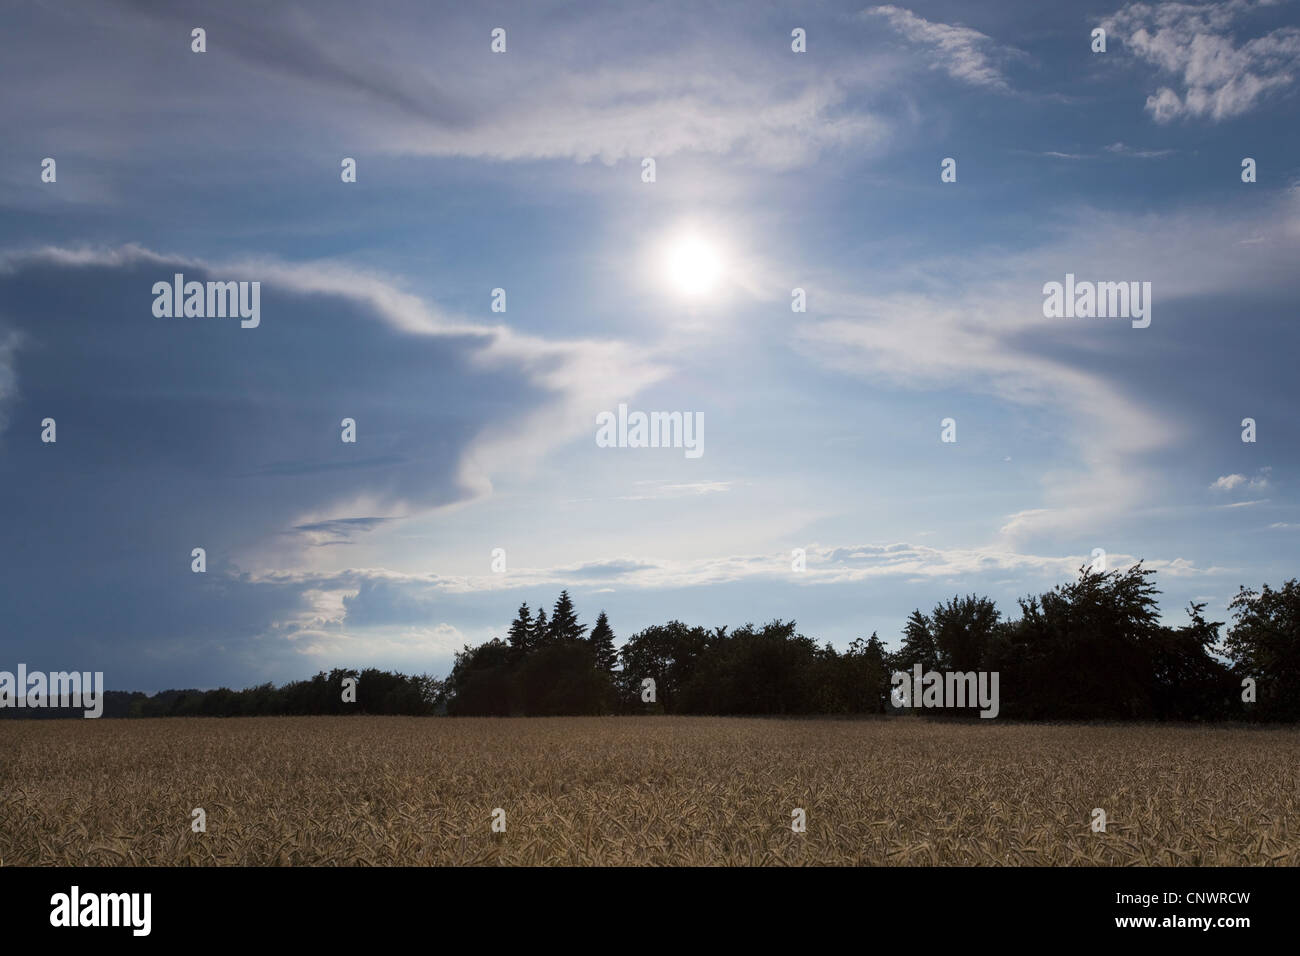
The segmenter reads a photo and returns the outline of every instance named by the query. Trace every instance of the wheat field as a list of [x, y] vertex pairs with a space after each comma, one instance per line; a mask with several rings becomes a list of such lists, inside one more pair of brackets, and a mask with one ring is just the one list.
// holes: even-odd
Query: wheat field
[[[383, 717], [0, 721], [0, 865], [1300, 865], [1300, 731], [1289, 729], [943, 723], [910, 718], [849, 721], [678, 717], [471, 719]], [[1106, 811], [1106, 833], [1092, 831], [1093, 808]], [[805, 811], [806, 832], [792, 830], [795, 808]], [[194, 809], [206, 814], [206, 832], [193, 832]], [[496, 809], [504, 811], [505, 832], [491, 831]]]

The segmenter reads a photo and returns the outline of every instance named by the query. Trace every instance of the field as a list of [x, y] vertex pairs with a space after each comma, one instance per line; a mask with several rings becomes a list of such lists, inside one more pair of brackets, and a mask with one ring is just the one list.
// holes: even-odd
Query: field
[[[7, 865], [390, 865], [740, 865], [833, 864], [902, 865], [1300, 865], [1300, 731], [1288, 729], [934, 723], [912, 718], [853, 721], [665, 717], [514, 719], [298, 718], [0, 721], [0, 863]], [[1090, 829], [1094, 807], [1106, 810], [1106, 833]], [[806, 833], [791, 831], [793, 809], [806, 812]], [[206, 813], [206, 833], [191, 832], [194, 808]], [[491, 832], [496, 808], [505, 810], [505, 832]]]

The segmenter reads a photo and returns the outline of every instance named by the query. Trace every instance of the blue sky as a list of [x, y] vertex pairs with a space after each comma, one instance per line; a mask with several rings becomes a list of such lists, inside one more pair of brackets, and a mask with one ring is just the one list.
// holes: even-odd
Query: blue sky
[[[710, 626], [793, 617], [805, 634], [840, 645], [875, 630], [892, 643], [907, 613], [957, 593], [987, 593], [1012, 613], [1016, 597], [1053, 587], [1103, 548], [1112, 568], [1143, 558], [1155, 568], [1171, 621], [1195, 598], [1220, 620], [1237, 587], [1294, 577], [1300, 533], [1294, 374], [1300, 233], [1300, 16], [1295, 2], [1199, 4], [576, 4], [385, 4], [383, 17], [346, 5], [78, 3], [10, 8], [0, 50], [0, 516], [6, 656], [36, 669], [104, 669], [109, 687], [244, 686], [348, 664], [444, 673], [459, 646], [502, 634], [520, 601], [549, 604], [568, 587], [586, 624], [605, 608], [619, 637], [673, 617]], [[151, 286], [179, 271], [188, 279], [260, 281], [261, 323], [153, 316]], [[1043, 286], [1070, 273], [1087, 280], [1152, 282], [1152, 321], [1043, 317]], [[595, 416], [618, 408], [703, 414], [705, 450], [597, 447]], [[690, 236], [718, 266], [705, 292], [685, 290], [663, 261]], [[191, 548], [207, 549], [207, 573], [190, 572]], [[357, 443], [340, 442], [342, 418], [357, 420]], [[357, 182], [340, 182], [341, 159], [356, 158]], [[57, 443], [40, 442], [43, 418], [57, 420]], [[957, 160], [957, 182], [939, 181], [944, 157]], [[1257, 420], [1258, 441], [1241, 442], [1242, 418]], [[191, 52], [192, 28], [206, 29], [206, 53]], [[792, 29], [806, 30], [807, 53], [791, 52]], [[41, 182], [42, 158], [56, 159], [57, 181]], [[1242, 158], [1256, 160], [1257, 182], [1241, 182]], [[939, 441], [946, 417], [957, 420], [957, 442]], [[1096, 26], [1107, 30], [1107, 52], [1090, 51]], [[506, 53], [489, 50], [495, 27], [506, 29]], [[793, 288], [806, 290], [807, 312], [791, 312]], [[507, 290], [506, 312], [491, 311], [493, 288]], [[806, 549], [806, 571], [791, 571], [792, 549]], [[506, 572], [491, 571], [492, 549], [505, 549]]]

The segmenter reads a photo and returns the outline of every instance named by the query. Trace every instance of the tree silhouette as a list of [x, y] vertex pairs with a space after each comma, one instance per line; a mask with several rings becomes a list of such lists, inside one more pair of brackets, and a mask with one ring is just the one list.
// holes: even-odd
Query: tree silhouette
[[641, 683], [646, 678], [655, 680], [657, 708], [671, 712], [678, 694], [692, 678], [696, 664], [709, 643], [709, 633], [702, 627], [689, 627], [678, 621], [672, 621], [667, 624], [649, 627], [630, 638], [619, 651], [626, 691], [635, 694], [638, 705]]
[[938, 664], [943, 668], [959, 671], [977, 670], [987, 655], [988, 646], [995, 633], [1000, 616], [993, 601], [972, 594], [964, 598], [954, 596], [948, 603], [936, 606], [929, 617]]
[[911, 673], [915, 665], [920, 664], [923, 672], [936, 669], [939, 664], [939, 655], [930, 620], [917, 608], [912, 612], [904, 626], [903, 636], [900, 648], [890, 659], [890, 665], [893, 670]]
[[550, 630], [544, 608], [539, 607], [536, 615], [533, 620], [531, 634], [530, 651], [538, 649], [549, 642]]
[[524, 658], [533, 647], [533, 624], [531, 612], [527, 603], [522, 603], [517, 615], [510, 627], [508, 635], [508, 640], [516, 660]]
[[[561, 591], [549, 623], [545, 611], [521, 604], [506, 641], [496, 638], [458, 652], [447, 680], [367, 669], [336, 669], [278, 687], [266, 684], [242, 690], [166, 690], [153, 695], [106, 692], [105, 717], [306, 715], [351, 713], [485, 715], [644, 713], [754, 714], [887, 714], [892, 670], [998, 672], [1001, 717], [1024, 720], [1150, 719], [1163, 720], [1300, 720], [1300, 582], [1292, 578], [1280, 588], [1242, 589], [1230, 605], [1235, 621], [1219, 648], [1220, 623], [1204, 618], [1204, 604], [1190, 604], [1187, 623], [1178, 628], [1161, 622], [1152, 570], [1138, 565], [1102, 574], [1083, 567], [1077, 580], [1019, 600], [1020, 617], [1005, 621], [990, 598], [957, 595], [926, 614], [917, 609], [906, 620], [898, 650], [890, 655], [877, 634], [854, 640], [844, 652], [799, 634], [793, 621], [708, 629], [674, 620], [636, 632], [616, 651], [607, 615], [602, 609], [588, 638], [567, 591]], [[77, 716], [57, 709], [0, 708], [0, 720]], [[1254, 678], [1258, 700], [1242, 705], [1242, 682]], [[358, 679], [356, 701], [344, 701], [341, 684], [349, 677]], [[654, 682], [654, 702], [641, 697], [646, 680]]]
[[548, 631], [549, 639], [548, 643], [555, 644], [566, 642], [578, 642], [584, 639], [586, 632], [586, 627], [580, 625], [571, 599], [567, 590], [563, 590], [554, 605]]
[[614, 646], [614, 635], [607, 618], [606, 612], [602, 609], [591, 632], [589, 639], [594, 654], [596, 665], [599, 669], [609, 673], [613, 672], [618, 659]]
[[1259, 592], [1242, 587], [1229, 606], [1234, 615], [1234, 622], [1225, 641], [1225, 650], [1237, 663], [1238, 679], [1249, 677], [1257, 680], [1255, 714], [1259, 719], [1293, 721], [1300, 718], [1300, 582], [1292, 578], [1276, 591], [1265, 584]]

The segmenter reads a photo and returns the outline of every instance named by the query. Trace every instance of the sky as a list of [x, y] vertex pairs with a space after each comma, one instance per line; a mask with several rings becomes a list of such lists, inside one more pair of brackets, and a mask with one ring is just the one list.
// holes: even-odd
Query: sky
[[[1071, 580], [1103, 550], [1107, 567], [1153, 566], [1166, 619], [1180, 625], [1192, 600], [1220, 621], [1237, 589], [1296, 577], [1300, 527], [1296, 301], [1300, 286], [1300, 3], [791, 3], [420, 3], [168, 3], [78, 1], [7, 6], [0, 44], [0, 634], [7, 669], [102, 670], [109, 688], [243, 687], [347, 665], [446, 674], [456, 650], [503, 634], [520, 603], [547, 606], [567, 587], [585, 625], [605, 609], [618, 639], [671, 618], [709, 627], [794, 619], [802, 633], [839, 647], [875, 632], [894, 645], [907, 614], [958, 594], [987, 594], [1014, 617], [1017, 599]], [[1150, 320], [1046, 315], [1045, 284], [1077, 281], [1150, 283]], [[155, 315], [155, 282], [259, 282], [260, 319]], [[700, 448], [601, 446], [596, 421], [620, 407], [703, 420]]]

